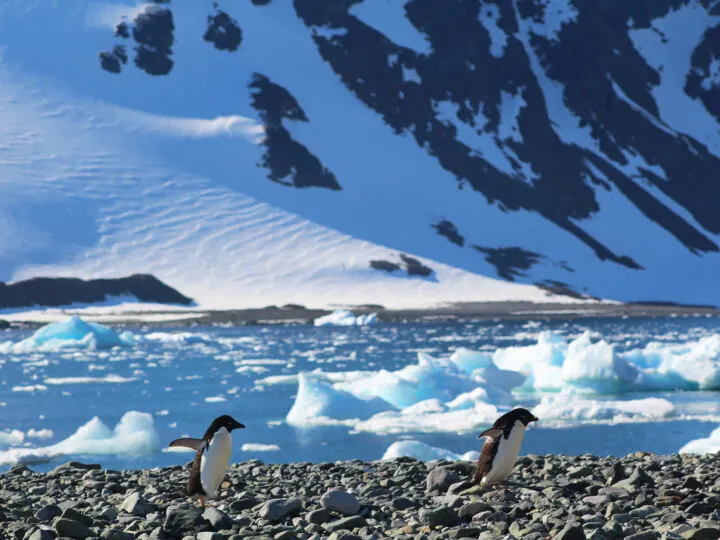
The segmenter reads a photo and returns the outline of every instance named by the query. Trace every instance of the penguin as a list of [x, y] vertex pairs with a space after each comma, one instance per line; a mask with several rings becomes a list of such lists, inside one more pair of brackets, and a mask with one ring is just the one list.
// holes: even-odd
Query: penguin
[[173, 440], [168, 447], [184, 447], [194, 449], [196, 453], [191, 469], [187, 487], [187, 493], [190, 497], [197, 495], [199, 499], [201, 508], [205, 506], [206, 500], [214, 498], [217, 494], [219, 486], [225, 477], [231, 454], [232, 437], [230, 433], [235, 429], [246, 427], [228, 415], [223, 415], [213, 420], [202, 439], [182, 438]]
[[486, 438], [479, 457], [473, 478], [473, 482], [477, 484], [492, 486], [500, 483], [506, 480], [512, 471], [519, 453], [525, 431], [529, 423], [539, 421], [537, 417], [524, 408], [516, 408], [497, 419], [492, 427], [481, 433], [478, 438]]

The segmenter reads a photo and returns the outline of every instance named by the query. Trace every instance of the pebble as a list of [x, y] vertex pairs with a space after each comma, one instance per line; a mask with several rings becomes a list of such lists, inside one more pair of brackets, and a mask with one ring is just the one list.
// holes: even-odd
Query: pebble
[[22, 466], [0, 476], [0, 537], [15, 540], [87, 539], [118, 540], [320, 540], [330, 538], [334, 540], [457, 540], [461, 539], [498, 540], [502, 538], [574, 540], [668, 539], [720, 540], [720, 458], [713, 456], [635, 454], [617, 459], [591, 456], [529, 456], [521, 458], [508, 484], [495, 488], [470, 484], [475, 463], [439, 461], [424, 463], [409, 458], [365, 463], [359, 461], [268, 465], [256, 460], [231, 465], [219, 499], [203, 510], [183, 493], [189, 470], [188, 466], [148, 470], [108, 471], [76, 462], [67, 463], [44, 475]]

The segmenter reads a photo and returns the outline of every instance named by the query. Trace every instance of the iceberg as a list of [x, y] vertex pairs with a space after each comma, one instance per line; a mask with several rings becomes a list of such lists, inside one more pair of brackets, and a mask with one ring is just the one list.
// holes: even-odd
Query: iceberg
[[363, 314], [356, 316], [350, 311], [346, 310], [337, 310], [329, 314], [314, 320], [314, 326], [367, 326], [377, 323], [377, 313]]
[[718, 427], [706, 438], [697, 439], [690, 441], [679, 450], [679, 453], [701, 454], [714, 453], [720, 452], [720, 427]]
[[65, 440], [50, 446], [35, 448], [13, 448], [0, 452], [0, 465], [43, 463], [58, 457], [70, 455], [124, 455], [135, 456], [157, 452], [160, 448], [159, 436], [155, 428], [153, 418], [151, 414], [134, 411], [129, 411], [124, 414], [113, 431], [97, 417], [93, 418]]
[[362, 418], [366, 418], [379, 412], [394, 408], [391, 404], [383, 400], [375, 398], [363, 399], [309, 374], [301, 373], [298, 377], [298, 389], [295, 401], [286, 418], [288, 424], [300, 427], [345, 423]]
[[500, 414], [495, 406], [480, 401], [476, 402], [473, 407], [454, 409], [436, 399], [432, 399], [415, 404], [400, 411], [388, 411], [377, 414], [366, 420], [357, 423], [354, 427], [354, 432], [369, 432], [382, 434], [419, 433], [417, 432], [436, 433], [442, 432], [451, 433], [467, 433], [481, 430], [494, 422]]
[[478, 459], [479, 455], [479, 451], [470, 451], [461, 455], [448, 450], [431, 446], [415, 440], [404, 440], [397, 441], [388, 447], [381, 459], [384, 460], [391, 460], [400, 457], [411, 457], [423, 461], [443, 460], [450, 461], [464, 460], [467, 461], [474, 461]]
[[91, 349], [106, 349], [133, 345], [133, 335], [129, 332], [118, 333], [106, 326], [85, 321], [79, 317], [74, 316], [64, 322], [51, 323], [39, 329], [31, 336], [17, 343], [7, 342], [0, 344], [0, 353], [11, 354], [18, 354], [36, 351], [52, 351], [70, 348]]
[[337, 387], [363, 398], [378, 397], [392, 404], [398, 408], [404, 408], [429, 399], [438, 399], [444, 401], [452, 400], [461, 393], [469, 392], [479, 387], [479, 382], [460, 370], [454, 362], [446, 359], [438, 359], [424, 353], [418, 353], [418, 363], [407, 366], [397, 371], [391, 372], [384, 370], [380, 370], [376, 372], [368, 372], [364, 378], [357, 378], [350, 382], [337, 383]]
[[621, 423], [643, 421], [657, 421], [672, 417], [675, 413], [675, 407], [670, 401], [660, 398], [650, 398], [630, 400], [597, 400], [565, 395], [546, 396], [541, 399], [539, 404], [533, 408], [533, 414], [541, 418], [544, 424], [549, 425], [556, 423], [566, 424], [570, 421]]

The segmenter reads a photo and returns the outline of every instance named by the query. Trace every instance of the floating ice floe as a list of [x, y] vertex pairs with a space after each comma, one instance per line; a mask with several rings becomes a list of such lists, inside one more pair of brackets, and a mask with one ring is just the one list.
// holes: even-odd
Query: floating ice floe
[[556, 334], [545, 332], [539, 334], [537, 343], [531, 346], [499, 348], [494, 351], [457, 350], [448, 358], [436, 358], [420, 351], [417, 362], [395, 371], [324, 372], [318, 369], [309, 374], [270, 377], [260, 380], [256, 384], [292, 384], [297, 378], [299, 386], [295, 402], [287, 418], [289, 424], [306, 426], [341, 424], [352, 427], [355, 432], [391, 433], [434, 432], [465, 433], [483, 429], [523, 399], [543, 397], [533, 412], [545, 422], [557, 425], [582, 422], [622, 423], [659, 421], [674, 417], [678, 412], [669, 400], [658, 398], [619, 400], [607, 400], [601, 396], [667, 390], [720, 389], [720, 336], [713, 336], [681, 345], [651, 345], [642, 349], [620, 352], [611, 344], [603, 340], [593, 341], [589, 332], [568, 342]]
[[618, 423], [642, 421], [658, 421], [673, 416], [675, 412], [675, 407], [670, 401], [660, 398], [651, 398], [627, 400], [599, 400], [567, 395], [557, 395], [555, 396], [543, 396], [539, 404], [533, 408], [533, 413], [543, 420], [544, 424], [576, 422], [605, 422]]
[[415, 440], [404, 440], [397, 441], [388, 447], [381, 459], [384, 460], [391, 460], [400, 457], [411, 457], [423, 461], [442, 460], [455, 461], [459, 460], [474, 461], [478, 459], [479, 455], [479, 451], [469, 451], [462, 455], [448, 450], [431, 446]]
[[377, 313], [363, 314], [356, 316], [350, 311], [346, 310], [337, 310], [329, 314], [314, 320], [314, 326], [366, 326], [374, 324], [377, 322]]
[[298, 377], [298, 389], [295, 402], [286, 418], [287, 423], [299, 427], [307, 427], [347, 423], [351, 424], [385, 410], [394, 407], [386, 401], [374, 398], [364, 399], [344, 390], [338, 388], [309, 374], [300, 373]]
[[279, 451], [280, 447], [276, 445], [271, 444], [253, 443], [246, 443], [242, 445], [241, 450], [244, 452], [264, 452]]
[[125, 413], [113, 431], [97, 417], [93, 418], [65, 440], [50, 446], [35, 448], [13, 448], [0, 452], [0, 465], [40, 463], [46, 462], [58, 457], [73, 455], [125, 455], [134, 456], [153, 453], [159, 450], [160, 446], [159, 436], [155, 428], [152, 415], [135, 411], [130, 411]]
[[7, 342], [0, 344], [0, 353], [11, 354], [18, 354], [36, 351], [49, 351], [72, 348], [87, 349], [107, 349], [115, 347], [125, 347], [133, 344], [133, 335], [129, 332], [118, 333], [104, 325], [84, 321], [80, 317], [74, 316], [63, 322], [51, 323], [39, 329], [31, 336], [17, 343]]
[[710, 434], [708, 438], [696, 439], [689, 442], [682, 447], [679, 451], [679, 453], [703, 454], [710, 453], [716, 453], [720, 452], [720, 427], [718, 427]]

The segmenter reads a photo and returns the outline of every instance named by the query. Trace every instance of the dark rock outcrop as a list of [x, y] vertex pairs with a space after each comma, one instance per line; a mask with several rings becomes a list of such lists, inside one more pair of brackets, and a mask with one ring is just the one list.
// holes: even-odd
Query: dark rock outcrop
[[[242, 42], [242, 31], [236, 20], [231, 17], [225, 12], [218, 9], [217, 13], [208, 17], [208, 23], [207, 30], [203, 37], [204, 40], [213, 44], [216, 49], [232, 52], [236, 51]], [[217, 10], [217, 4], [215, 6]]]
[[89, 304], [105, 302], [113, 297], [133, 297], [142, 302], [189, 305], [194, 302], [152, 275], [136, 274], [125, 278], [84, 280], [76, 278], [35, 278], [10, 284], [0, 283], [0, 308], [17, 308], [38, 306], [53, 307], [75, 304]]
[[538, 254], [524, 249], [517, 246], [496, 248], [492, 248], [480, 246], [472, 246], [478, 251], [485, 254], [485, 259], [496, 268], [497, 275], [509, 281], [513, 281], [518, 277], [524, 276], [524, 271], [528, 270], [540, 260], [542, 256]]
[[332, 172], [324, 166], [321, 162], [308, 148], [296, 141], [283, 125], [283, 120], [310, 122], [305, 113], [291, 93], [262, 74], [255, 74], [249, 86], [251, 90], [253, 108], [257, 110], [265, 125], [265, 139], [263, 143], [266, 149], [260, 165], [270, 170], [268, 178], [281, 184], [299, 188], [320, 187], [332, 190], [340, 190], [341, 186]]

